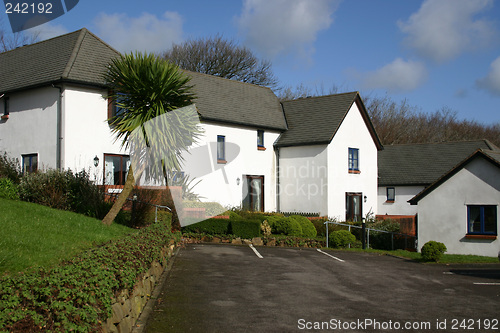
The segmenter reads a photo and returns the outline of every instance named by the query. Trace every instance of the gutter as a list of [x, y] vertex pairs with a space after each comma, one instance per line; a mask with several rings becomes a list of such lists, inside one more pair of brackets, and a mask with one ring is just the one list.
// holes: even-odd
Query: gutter
[[63, 130], [62, 123], [62, 101], [63, 97], [64, 89], [63, 87], [52, 84], [52, 87], [58, 89], [59, 91], [57, 104], [56, 131], [56, 170], [62, 170], [62, 145], [63, 141], [62, 130]]

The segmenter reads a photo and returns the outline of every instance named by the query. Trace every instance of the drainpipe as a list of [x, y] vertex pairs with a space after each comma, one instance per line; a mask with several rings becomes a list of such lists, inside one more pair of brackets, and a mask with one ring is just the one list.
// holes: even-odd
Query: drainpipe
[[63, 139], [62, 134], [62, 99], [64, 90], [61, 86], [57, 86], [52, 83], [52, 87], [58, 89], [59, 91], [58, 99], [57, 104], [57, 116], [56, 120], [57, 124], [56, 131], [56, 169], [61, 171], [62, 167], [62, 143]]
[[276, 206], [277, 212], [280, 212], [280, 152], [279, 147], [276, 147], [276, 193]]

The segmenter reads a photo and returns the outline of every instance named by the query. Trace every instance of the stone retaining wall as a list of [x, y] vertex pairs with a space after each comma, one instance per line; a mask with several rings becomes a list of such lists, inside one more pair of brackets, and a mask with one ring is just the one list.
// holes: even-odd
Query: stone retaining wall
[[162, 274], [166, 267], [168, 259], [173, 255], [175, 247], [174, 241], [172, 239], [170, 244], [162, 249], [161, 258], [161, 262], [153, 262], [149, 270], [138, 279], [133, 290], [131, 291], [127, 289], [121, 291], [121, 292], [112, 305], [112, 315], [103, 325], [103, 332], [108, 333], [130, 333], [144, 308]]

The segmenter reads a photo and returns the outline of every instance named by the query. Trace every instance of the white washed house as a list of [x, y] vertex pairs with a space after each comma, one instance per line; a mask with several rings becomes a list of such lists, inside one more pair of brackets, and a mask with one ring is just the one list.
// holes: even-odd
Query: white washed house
[[369, 213], [376, 214], [377, 204], [377, 153], [382, 147], [358, 92], [333, 95], [282, 102], [289, 129], [281, 135], [275, 145], [279, 163], [279, 210], [286, 212], [315, 212], [342, 220], [360, 220]]
[[477, 150], [409, 201], [418, 209], [418, 228], [419, 250], [428, 241], [432, 240], [444, 243], [447, 248], [447, 253], [458, 254], [470, 254], [492, 256], [500, 256], [500, 242], [498, 238], [500, 215], [500, 150]]

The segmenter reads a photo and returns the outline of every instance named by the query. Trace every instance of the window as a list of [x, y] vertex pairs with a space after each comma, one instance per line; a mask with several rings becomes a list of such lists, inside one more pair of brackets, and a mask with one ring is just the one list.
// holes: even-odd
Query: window
[[225, 154], [225, 136], [219, 135], [217, 137], [217, 162], [220, 163], [226, 163]]
[[264, 143], [264, 131], [262, 130], [257, 130], [257, 146], [258, 150], [265, 150]]
[[[111, 122], [112, 118], [118, 116], [119, 116], [124, 113], [124, 109], [117, 106], [116, 101], [112, 101], [110, 97], [108, 97], [108, 121]], [[114, 92], [110, 90], [108, 94], [112, 94]], [[121, 93], [120, 96], [122, 95]], [[120, 97], [119, 100], [120, 102]]]
[[104, 154], [105, 163], [104, 168], [104, 173], [105, 185], [124, 185], [125, 183], [128, 172], [130, 165], [130, 160], [129, 156], [125, 155]]
[[467, 205], [468, 226], [467, 233], [473, 235], [497, 235], [497, 207], [492, 205]]
[[25, 154], [27, 155], [22, 155], [22, 167], [23, 173], [29, 173], [36, 172], [38, 169], [38, 154]]
[[346, 221], [350, 221], [359, 222], [362, 220], [362, 193], [346, 193]]
[[4, 102], [4, 110], [2, 118], [4, 118], [2, 119], [8, 118], [10, 110], [9, 99], [9, 97], [5, 97], [3, 98]]
[[348, 161], [349, 173], [359, 173], [359, 149], [355, 148], [349, 148], [348, 153]]
[[393, 187], [387, 187], [386, 189], [387, 193], [387, 197], [386, 202], [394, 202], [395, 200], [395, 188]]
[[243, 196], [242, 205], [245, 210], [254, 211], [264, 211], [264, 176], [258, 176], [244, 175], [243, 184]]

